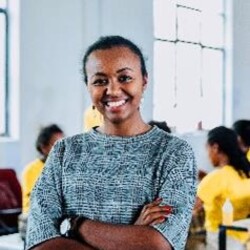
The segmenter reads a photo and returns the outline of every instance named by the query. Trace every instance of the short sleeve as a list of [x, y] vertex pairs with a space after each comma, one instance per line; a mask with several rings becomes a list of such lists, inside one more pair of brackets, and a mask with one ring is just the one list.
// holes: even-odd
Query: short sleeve
[[162, 197], [164, 204], [171, 205], [173, 208], [171, 215], [169, 215], [164, 223], [159, 224], [152, 226], [157, 230], [166, 238], [175, 250], [179, 250], [184, 249], [191, 220], [194, 203], [196, 195], [197, 181], [197, 166], [193, 151], [187, 142], [183, 141], [181, 145], [176, 145], [175, 152], [171, 153], [171, 156], [167, 157], [164, 168], [165, 168], [165, 173], [163, 173], [161, 189], [158, 197]]
[[62, 216], [62, 195], [61, 187], [62, 189], [61, 180], [61, 165], [63, 154], [62, 140], [61, 142], [57, 142], [46, 161], [45, 166], [41, 175], [36, 183], [31, 195], [31, 205], [29, 214], [28, 219], [28, 225], [26, 239], [26, 245], [25, 250], [29, 249], [34, 246], [47, 240], [60, 236], [59, 229], [59, 220]]
[[223, 179], [224, 179], [222, 175], [221, 177], [220, 171], [216, 170], [214, 170], [214, 171], [210, 173], [202, 179], [202, 180], [198, 186], [197, 194], [200, 199], [205, 203], [208, 204], [213, 203], [215, 198], [221, 194], [223, 187], [224, 184]]

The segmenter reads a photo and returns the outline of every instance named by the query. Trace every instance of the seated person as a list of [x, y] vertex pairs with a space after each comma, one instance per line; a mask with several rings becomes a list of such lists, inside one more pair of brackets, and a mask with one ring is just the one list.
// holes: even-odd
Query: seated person
[[64, 136], [62, 129], [56, 125], [52, 124], [41, 129], [41, 130], [36, 141], [36, 148], [41, 155], [41, 157], [36, 159], [27, 165], [24, 170], [22, 174], [22, 213], [19, 217], [18, 225], [21, 238], [25, 240], [27, 222], [27, 218], [29, 210], [30, 204], [30, 195], [33, 188], [44, 167], [44, 164], [51, 149], [56, 141]]
[[238, 141], [243, 152], [247, 155], [247, 158], [250, 162], [250, 120], [237, 120], [233, 125], [233, 130], [237, 133], [238, 137]]
[[[234, 220], [239, 220], [247, 218], [250, 213], [250, 165], [245, 155], [241, 150], [237, 141], [237, 134], [232, 130], [223, 126], [219, 126], [209, 131], [207, 141], [207, 149], [209, 158], [211, 162], [216, 169], [208, 174], [203, 178], [198, 186], [198, 190], [197, 194], [199, 198], [197, 204], [203, 204], [205, 212], [205, 226], [207, 233], [207, 247], [212, 250], [218, 249], [218, 228], [221, 223], [222, 225], [222, 207], [226, 200], [229, 199], [233, 205], [234, 215]], [[245, 249], [245, 242], [247, 239], [247, 234], [232, 231], [228, 233], [227, 244], [230, 244], [230, 249], [236, 250], [241, 249]]]
[[22, 176], [22, 190], [23, 200], [22, 198], [23, 204], [23, 213], [27, 213], [29, 209], [30, 197], [31, 192], [36, 182], [42, 171], [47, 157], [55, 142], [59, 139], [63, 138], [64, 136], [62, 129], [57, 126], [58, 125], [53, 124], [46, 127], [42, 128], [40, 132], [36, 141], [36, 148], [41, 155], [41, 157], [36, 159], [27, 165], [24, 170]]

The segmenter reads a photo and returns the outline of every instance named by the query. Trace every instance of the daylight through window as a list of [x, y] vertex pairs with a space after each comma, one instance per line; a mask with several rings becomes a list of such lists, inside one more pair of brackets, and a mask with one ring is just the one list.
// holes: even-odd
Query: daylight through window
[[224, 12], [224, 0], [154, 0], [154, 31], [155, 35], [154, 50], [154, 119], [159, 120], [166, 120], [169, 125], [175, 127], [180, 132], [186, 132], [195, 130], [202, 122], [202, 127], [206, 129], [222, 124], [223, 118], [223, 97], [224, 75]]

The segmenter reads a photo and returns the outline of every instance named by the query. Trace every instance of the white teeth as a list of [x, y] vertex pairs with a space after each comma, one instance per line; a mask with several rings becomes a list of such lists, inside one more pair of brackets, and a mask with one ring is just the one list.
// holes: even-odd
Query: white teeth
[[123, 106], [121, 105], [125, 104], [126, 101], [124, 100], [120, 100], [122, 101], [113, 102], [109, 102], [106, 104], [110, 107], [114, 107]]

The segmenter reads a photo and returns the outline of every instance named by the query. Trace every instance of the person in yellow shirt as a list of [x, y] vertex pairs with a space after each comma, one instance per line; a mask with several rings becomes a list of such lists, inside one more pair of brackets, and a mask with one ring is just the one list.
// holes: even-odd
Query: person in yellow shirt
[[89, 106], [91, 107], [88, 107], [84, 114], [84, 121], [83, 119], [84, 127], [84, 132], [86, 132], [90, 130], [91, 128], [99, 126], [103, 124], [103, 117], [101, 113], [93, 106]]
[[47, 157], [51, 149], [56, 141], [64, 136], [62, 129], [55, 124], [52, 124], [41, 129], [41, 130], [36, 141], [36, 148], [41, 155], [41, 157], [36, 159], [30, 163], [25, 167], [23, 172], [22, 175], [22, 193], [23, 213], [28, 213], [29, 209], [30, 201], [30, 195], [33, 188], [36, 182], [42, 171]]
[[241, 148], [244, 153], [246, 154], [247, 158], [249, 161], [250, 163], [250, 120], [246, 120], [242, 119], [243, 120], [238, 120], [233, 123], [233, 130], [237, 133], [238, 137], [238, 141]]
[[[197, 193], [199, 201], [203, 203], [205, 214], [205, 226], [207, 233], [207, 248], [211, 250], [218, 250], [218, 228], [221, 223], [222, 225], [222, 207], [226, 200], [229, 199], [233, 206], [233, 212], [234, 220], [239, 220], [247, 218], [250, 214], [250, 164], [245, 155], [241, 150], [237, 141], [237, 134], [232, 130], [223, 126], [219, 126], [209, 131], [207, 141], [207, 149], [209, 158], [211, 162], [216, 169], [204, 177], [199, 184]], [[240, 250], [246, 249], [244, 244], [249, 236], [245, 233], [240, 233], [232, 231], [228, 234], [227, 240], [230, 245], [227, 249]]]

